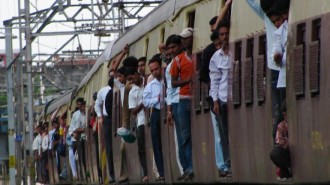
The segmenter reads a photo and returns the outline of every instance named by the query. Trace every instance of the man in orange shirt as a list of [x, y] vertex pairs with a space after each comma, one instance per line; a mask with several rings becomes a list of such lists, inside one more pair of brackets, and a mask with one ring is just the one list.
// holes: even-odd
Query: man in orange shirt
[[179, 127], [177, 135], [181, 138], [182, 142], [179, 148], [179, 152], [183, 151], [183, 160], [180, 159], [183, 168], [184, 174], [184, 178], [186, 181], [194, 178], [193, 166], [192, 161], [192, 152], [191, 129], [191, 105], [192, 89], [193, 65], [192, 61], [189, 57], [183, 50], [181, 38], [179, 35], [172, 35], [167, 38], [166, 45], [169, 49], [169, 53], [172, 55], [173, 61], [170, 71], [170, 75], [173, 77], [171, 83], [173, 88], [180, 87], [179, 94], [178, 115], [180, 115], [179, 120], [179, 125], [175, 126]]

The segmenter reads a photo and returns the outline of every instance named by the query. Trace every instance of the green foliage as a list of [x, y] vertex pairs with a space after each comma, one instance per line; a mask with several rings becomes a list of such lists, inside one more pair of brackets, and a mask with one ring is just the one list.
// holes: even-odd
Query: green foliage
[[7, 94], [5, 93], [0, 93], [0, 106], [7, 105]]

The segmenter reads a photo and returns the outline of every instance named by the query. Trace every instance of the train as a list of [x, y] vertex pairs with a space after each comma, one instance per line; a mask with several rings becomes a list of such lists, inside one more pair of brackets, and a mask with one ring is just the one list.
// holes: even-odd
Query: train
[[[233, 98], [228, 103], [229, 135], [232, 170], [232, 178], [224, 179], [219, 177], [215, 161], [214, 150], [214, 139], [209, 106], [205, 98], [208, 94], [208, 86], [199, 81], [200, 54], [210, 42], [209, 37], [210, 33], [208, 21], [224, 6], [225, 0], [166, 0], [119, 38], [108, 45], [92, 68], [77, 87], [47, 104], [41, 119], [49, 121], [56, 109], [59, 115], [67, 111], [67, 125], [70, 125], [70, 116], [75, 107], [75, 100], [79, 97], [83, 97], [87, 103], [87, 108], [92, 105], [92, 94], [107, 84], [109, 67], [124, 46], [129, 45], [129, 56], [141, 57], [145, 55], [149, 59], [158, 52], [158, 44], [164, 43], [169, 35], [180, 33], [183, 28], [194, 27], [193, 49], [194, 79], [192, 111], [192, 123], [193, 163], [195, 174], [194, 184], [222, 183], [242, 183], [275, 184], [279, 183], [275, 174], [276, 168], [270, 159], [269, 154], [273, 147], [272, 128], [272, 116], [270, 80], [271, 76], [266, 64], [266, 35], [264, 23], [250, 8], [245, 0], [234, 0], [231, 5], [230, 18], [230, 49], [239, 67], [234, 71]], [[327, 50], [330, 38], [330, 2], [326, 0], [291, 0], [288, 23], [288, 31], [286, 88], [287, 120], [289, 127], [289, 138], [293, 178], [283, 183], [293, 184], [330, 183], [330, 142], [329, 127], [330, 116], [327, 112], [330, 108], [330, 75], [327, 71], [330, 67], [326, 61], [330, 54]], [[176, 178], [180, 174], [176, 159], [174, 129], [164, 121], [161, 126], [166, 185], [179, 183]], [[140, 184], [141, 170], [139, 163], [136, 144], [127, 144], [126, 155], [130, 184]], [[96, 169], [95, 147], [89, 140], [87, 147], [87, 167], [90, 174], [89, 183], [98, 183], [98, 173]], [[146, 126], [145, 131], [148, 169], [151, 183], [155, 180], [152, 170], [153, 153], [150, 132], [150, 128]], [[113, 133], [113, 147], [115, 174], [119, 173], [120, 150], [121, 138]], [[120, 127], [120, 108], [118, 101], [114, 101], [112, 124], [114, 130]], [[51, 170], [51, 183], [60, 183], [56, 170]], [[100, 158], [103, 170], [106, 165], [104, 151], [100, 151]], [[105, 185], [109, 180], [108, 175], [105, 171], [103, 175]], [[118, 94], [115, 89], [114, 100], [118, 100]], [[91, 131], [88, 127], [86, 131], [91, 139]], [[63, 157], [62, 164], [69, 160]], [[70, 171], [67, 164], [68, 174]]]

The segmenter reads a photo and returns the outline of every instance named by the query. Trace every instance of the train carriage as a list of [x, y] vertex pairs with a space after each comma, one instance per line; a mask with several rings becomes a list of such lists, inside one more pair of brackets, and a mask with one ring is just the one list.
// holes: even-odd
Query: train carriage
[[[218, 10], [225, 4], [223, 0], [169, 0], [164, 2], [117, 40], [109, 44], [92, 69], [81, 82], [71, 97], [65, 96], [51, 103], [50, 107], [57, 107], [56, 102], [62, 102], [61, 106], [70, 107], [74, 111], [76, 97], [84, 97], [87, 101], [87, 107], [91, 106], [91, 98], [93, 93], [108, 83], [108, 68], [125, 45], [129, 44], [129, 55], [140, 57], [145, 56], [149, 59], [158, 52], [157, 46], [165, 41], [168, 36], [175, 33], [179, 34], [184, 27], [191, 27], [195, 28], [193, 44], [193, 59], [195, 71], [192, 113], [192, 121], [193, 163], [195, 174], [194, 183], [236, 182], [241, 183], [277, 183], [275, 172], [275, 167], [269, 158], [269, 154], [273, 147], [271, 97], [270, 81], [271, 75], [266, 63], [267, 54], [266, 49], [266, 35], [263, 21], [253, 13], [245, 1], [239, 0], [233, 1], [231, 8], [230, 48], [236, 65], [232, 85], [233, 95], [229, 104], [229, 116], [230, 148], [232, 168], [232, 179], [224, 179], [219, 177], [215, 163], [213, 129], [210, 117], [209, 108], [205, 98], [208, 92], [206, 85], [198, 81], [199, 66], [201, 61], [200, 54], [209, 43], [209, 19], [218, 14]], [[329, 144], [330, 139], [327, 133], [329, 116], [326, 112], [330, 105], [328, 81], [330, 76], [327, 72], [328, 66], [326, 62], [329, 54], [326, 50], [328, 44], [330, 21], [330, 3], [326, 0], [291, 0], [289, 19], [289, 27], [287, 53], [287, 106], [289, 130], [289, 139], [293, 172], [293, 179], [287, 183], [329, 183]], [[175, 153], [174, 134], [174, 129], [162, 121], [162, 142], [165, 171], [165, 182], [170, 184], [179, 182], [175, 179], [179, 174]], [[126, 144], [126, 157], [130, 183], [140, 183], [141, 172], [138, 160], [137, 145], [133, 144]], [[155, 177], [153, 173], [153, 154], [149, 127], [145, 127], [147, 162], [150, 181], [154, 181]], [[119, 94], [116, 89], [114, 93], [113, 116], [113, 131], [120, 127], [120, 105]], [[113, 134], [113, 147], [116, 178], [118, 178], [120, 162], [120, 152], [121, 138]], [[88, 170], [93, 175], [88, 182], [98, 182], [95, 166], [95, 160], [93, 152], [88, 152]], [[109, 181], [105, 158], [105, 151], [101, 150], [100, 155], [104, 180]], [[55, 108], [49, 108], [46, 114], [51, 115]], [[69, 115], [66, 124], [70, 123]]]

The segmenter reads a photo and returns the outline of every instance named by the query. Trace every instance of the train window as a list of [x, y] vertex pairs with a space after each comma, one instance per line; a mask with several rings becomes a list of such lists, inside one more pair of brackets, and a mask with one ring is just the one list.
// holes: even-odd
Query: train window
[[309, 47], [310, 54], [309, 57], [309, 75], [310, 88], [311, 96], [315, 96], [319, 94], [320, 86], [320, 61], [321, 59], [320, 54], [321, 34], [321, 19], [317, 19], [312, 21], [312, 41]]
[[254, 44], [254, 40], [255, 39], [251, 38], [247, 40], [246, 44], [246, 57], [244, 65], [244, 90], [245, 102], [247, 106], [251, 105], [253, 102], [253, 56]]
[[187, 27], [189, 27], [194, 28], [195, 20], [195, 10], [188, 13], [188, 23]]
[[161, 34], [160, 36], [161, 42], [162, 43], [166, 42], [165, 41], [165, 28], [163, 28], [162, 27], [160, 35]]
[[266, 84], [266, 66], [267, 62], [266, 47], [266, 35], [264, 34], [259, 37], [258, 48], [257, 68], [256, 82], [257, 88], [257, 95], [258, 105], [259, 105], [263, 104], [265, 100]]
[[236, 108], [240, 106], [241, 102], [241, 57], [242, 47], [242, 43], [243, 42], [239, 41], [235, 43], [235, 53], [234, 58], [233, 81], [233, 100], [234, 108]]
[[148, 58], [148, 54], [147, 56], [148, 52], [149, 42], [149, 38], [146, 38], [145, 42], [145, 46], [144, 50], [145, 48], [144, 52], [144, 56]]
[[305, 79], [305, 42], [306, 24], [302, 23], [297, 25], [297, 32], [296, 45], [294, 49], [294, 83], [295, 93], [297, 98], [301, 98], [304, 97]]

